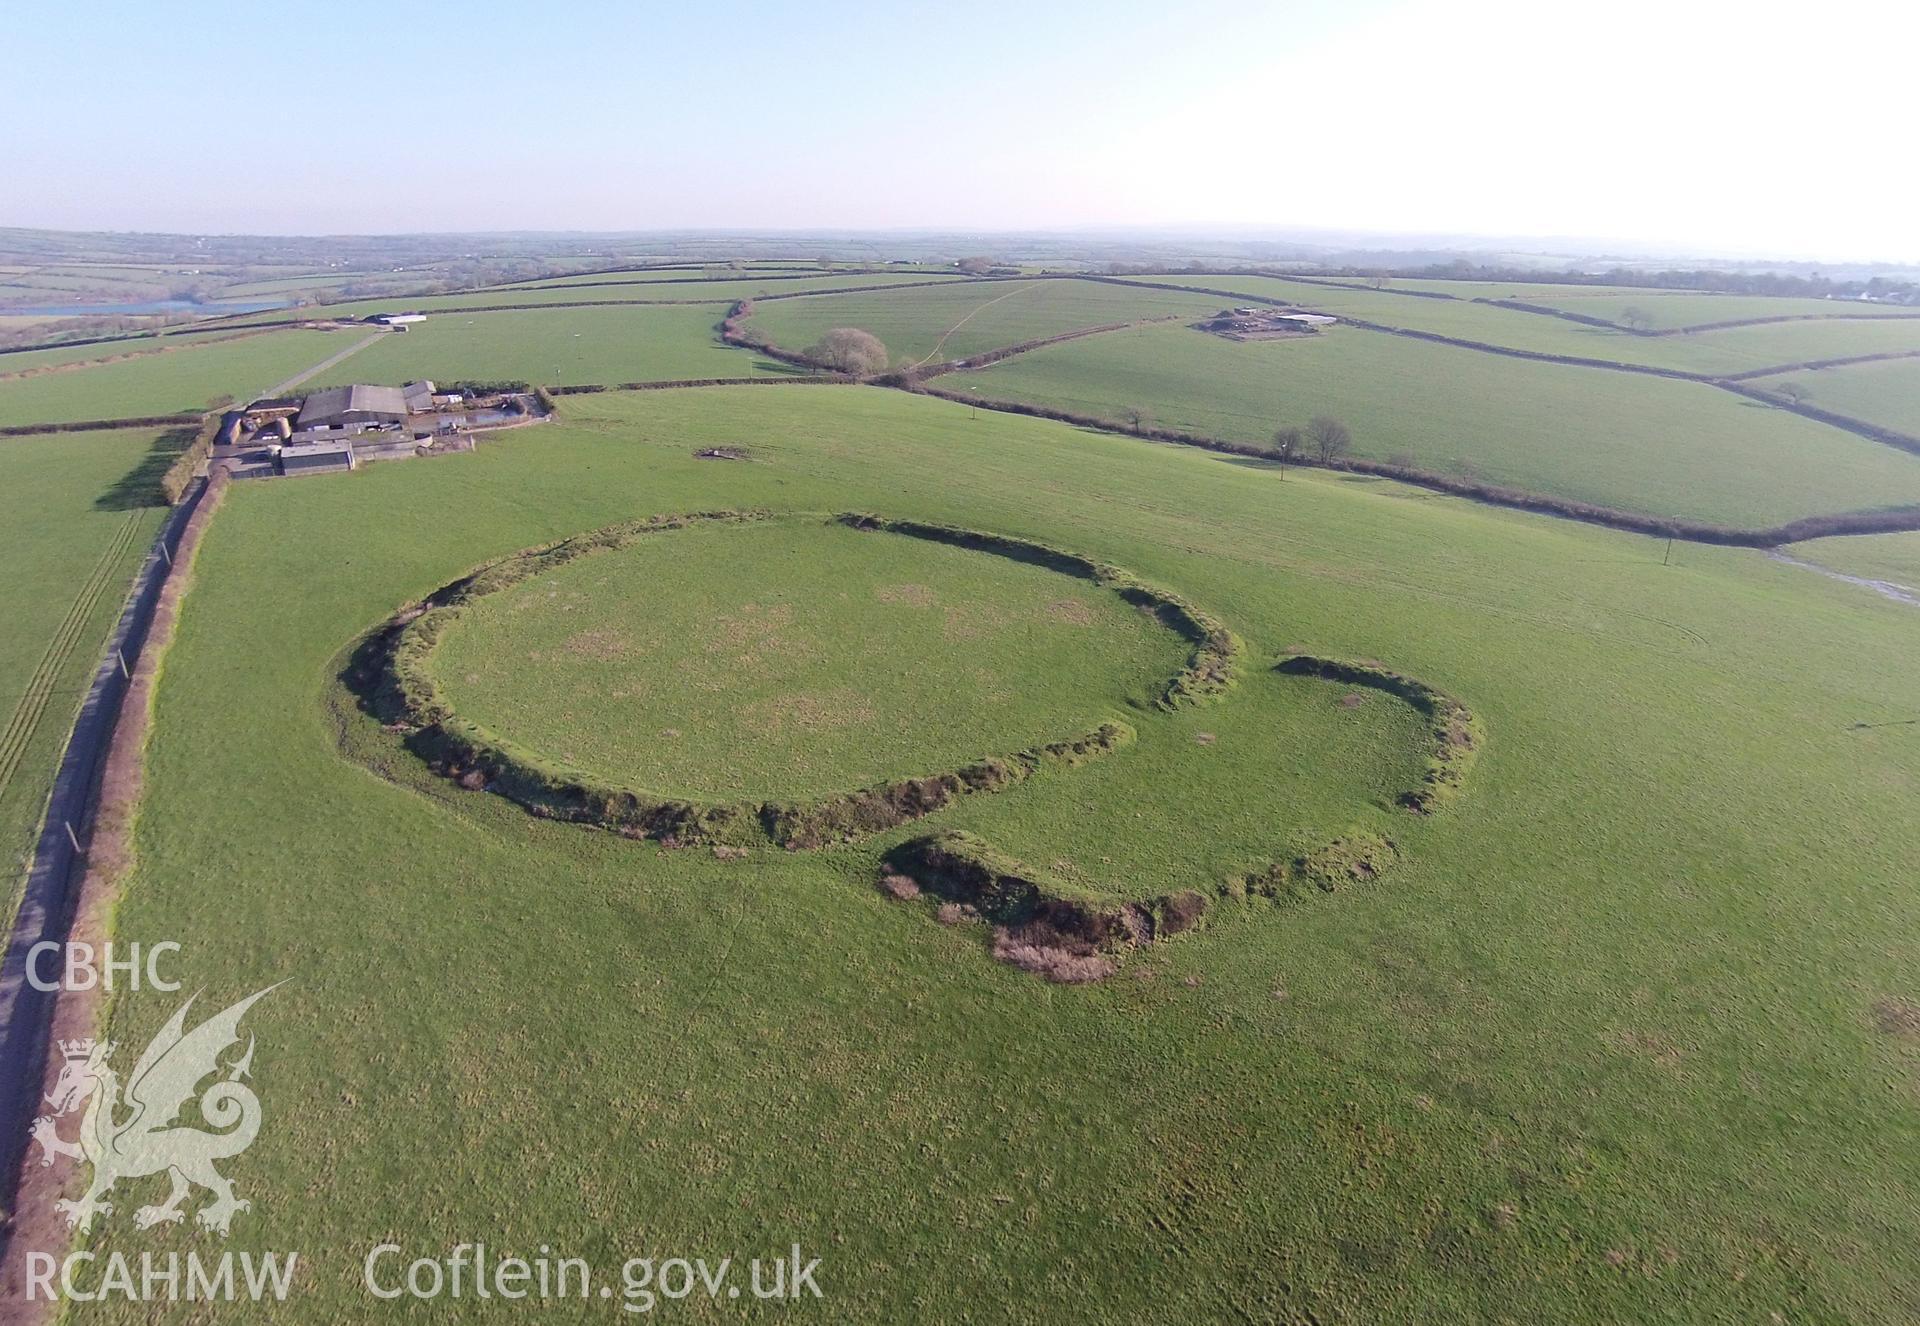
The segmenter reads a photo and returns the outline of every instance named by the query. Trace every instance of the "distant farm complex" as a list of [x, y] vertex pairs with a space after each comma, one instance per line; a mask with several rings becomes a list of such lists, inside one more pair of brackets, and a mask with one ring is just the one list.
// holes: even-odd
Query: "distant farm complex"
[[475, 432], [542, 419], [534, 397], [517, 391], [441, 392], [431, 380], [415, 380], [398, 387], [364, 384], [325, 387], [298, 401], [263, 401], [228, 416], [211, 459], [235, 478], [258, 478], [340, 472], [371, 461], [471, 451]]

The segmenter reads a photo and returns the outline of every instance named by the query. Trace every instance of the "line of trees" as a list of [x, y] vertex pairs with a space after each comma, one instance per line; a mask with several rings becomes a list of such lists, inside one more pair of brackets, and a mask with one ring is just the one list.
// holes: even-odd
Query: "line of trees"
[[1312, 455], [1323, 465], [1328, 465], [1345, 455], [1351, 447], [1352, 433], [1345, 423], [1329, 415], [1314, 416], [1305, 426], [1289, 425], [1277, 429], [1272, 437], [1271, 452], [1280, 464], [1283, 476], [1287, 465], [1303, 456]]

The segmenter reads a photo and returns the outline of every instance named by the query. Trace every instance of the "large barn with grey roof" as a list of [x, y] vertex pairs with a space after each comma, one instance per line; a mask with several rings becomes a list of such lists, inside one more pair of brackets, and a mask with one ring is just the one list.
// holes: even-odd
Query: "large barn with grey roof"
[[301, 432], [357, 425], [404, 423], [409, 411], [403, 390], [393, 387], [356, 384], [321, 389], [306, 398], [298, 415], [296, 429]]

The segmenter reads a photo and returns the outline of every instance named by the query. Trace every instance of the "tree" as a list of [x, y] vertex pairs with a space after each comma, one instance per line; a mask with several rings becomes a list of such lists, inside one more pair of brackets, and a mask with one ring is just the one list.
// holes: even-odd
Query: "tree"
[[975, 275], [987, 273], [993, 265], [992, 259], [984, 256], [971, 256], [960, 259], [956, 265], [960, 271]]
[[1289, 425], [1276, 429], [1272, 439], [1272, 450], [1280, 465], [1283, 479], [1288, 464], [1303, 450], [1305, 443], [1305, 433], [1300, 427]]
[[826, 332], [819, 341], [805, 351], [806, 356], [836, 371], [856, 376], [867, 376], [884, 371], [890, 360], [890, 355], [883, 343], [869, 332], [855, 328], [835, 328]]
[[1627, 306], [1620, 311], [1620, 320], [1627, 327], [1634, 330], [1643, 330], [1651, 325], [1652, 319], [1644, 310], [1637, 306]]
[[1784, 398], [1791, 404], [1796, 406], [1802, 403], [1807, 394], [1806, 388], [1800, 383], [1788, 381], [1778, 388], [1778, 394]]
[[1323, 416], [1312, 418], [1306, 429], [1307, 439], [1316, 451], [1322, 464], [1329, 464], [1347, 451], [1351, 441], [1351, 432], [1345, 424], [1329, 416]]

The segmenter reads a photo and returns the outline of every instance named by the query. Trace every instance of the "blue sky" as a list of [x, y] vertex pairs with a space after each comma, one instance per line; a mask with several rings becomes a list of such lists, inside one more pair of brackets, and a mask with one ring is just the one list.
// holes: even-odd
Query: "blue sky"
[[1903, 140], [1914, 117], [1902, 70], [1920, 39], [1914, 6], [1831, 0], [1816, 12], [1771, 0], [1615, 0], [1605, 5], [1419, 0], [1271, 4], [1124, 0], [954, 4], [628, 3], [34, 3], [8, 14], [8, 79], [0, 87], [0, 224], [93, 228], [306, 233], [505, 229], [1266, 227], [1613, 238], [1699, 250], [1920, 261], [1920, 191]]

